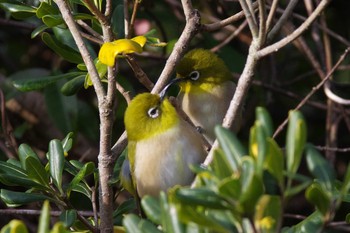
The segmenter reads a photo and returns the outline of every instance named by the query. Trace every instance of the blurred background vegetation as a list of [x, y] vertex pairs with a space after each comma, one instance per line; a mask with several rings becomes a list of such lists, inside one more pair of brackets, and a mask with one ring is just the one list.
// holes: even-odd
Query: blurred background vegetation
[[[14, 86], [14, 81], [64, 74], [77, 70], [77, 62], [68, 61], [54, 51], [53, 46], [47, 36], [59, 39], [74, 48], [72, 38], [66, 27], [48, 27], [45, 31], [34, 35], [33, 32], [44, 22], [31, 13], [15, 13], [9, 5], [9, 1], [0, 0], [0, 87], [4, 97], [1, 101], [0, 159], [4, 161], [9, 158], [16, 157], [16, 148], [22, 143], [27, 143], [44, 161], [50, 140], [55, 138], [62, 139], [70, 132], [74, 132], [74, 144], [68, 158], [83, 162], [92, 161], [97, 162], [99, 139], [99, 127], [98, 108], [95, 93], [92, 87], [85, 89], [80, 79], [80, 88], [73, 93], [62, 94], [61, 89], [73, 77], [64, 77], [39, 90], [21, 91]], [[328, 73], [327, 60], [333, 65], [350, 44], [350, 1], [336, 0], [331, 2], [324, 13], [302, 37], [279, 51], [264, 58], [259, 64], [255, 74], [254, 82], [244, 106], [244, 119], [238, 137], [243, 144], [248, 145], [250, 128], [255, 121], [255, 110], [257, 106], [264, 106], [271, 115], [274, 127], [277, 128], [302, 99], [320, 82], [320, 78], [310, 60], [310, 52], [320, 65], [323, 72]], [[319, 147], [321, 154], [334, 153], [335, 157], [333, 164], [339, 179], [343, 177], [349, 162], [350, 146], [350, 132], [349, 109], [336, 104], [330, 109], [327, 98], [321, 88], [301, 110], [307, 123], [308, 131], [308, 141]], [[135, 56], [138, 63], [151, 80], [155, 83], [163, 68], [169, 53], [184, 28], [184, 17], [178, 2], [170, 0], [160, 0], [148, 1], [141, 1], [135, 23], [135, 34], [142, 34], [153, 29], [157, 30], [155, 36], [168, 44], [163, 48], [146, 48], [144, 54]], [[213, 49], [223, 58], [237, 80], [242, 71], [245, 63], [252, 37], [247, 26], [229, 42], [222, 42], [243, 23], [243, 19], [233, 25], [214, 32], [203, 32], [198, 34], [189, 47]], [[225, 18], [241, 10], [238, 1], [208, 1], [193, 1], [194, 5], [201, 13], [203, 23]], [[148, 90], [139, 83], [127, 62], [121, 59], [117, 80], [133, 95]], [[350, 88], [348, 57], [333, 75], [332, 90], [344, 98], [349, 98]], [[275, 40], [282, 38], [303, 22], [308, 13], [305, 7], [306, 3], [317, 4], [319, 0], [311, 1], [304, 0], [298, 3], [290, 19]], [[113, 143], [123, 132], [123, 113], [127, 105], [122, 95], [118, 94], [115, 108], [116, 114], [114, 122]], [[295, 198], [287, 208], [289, 213], [307, 214], [312, 207], [302, 198]], [[115, 32], [118, 36], [123, 30], [120, 13], [117, 8], [112, 18], [118, 22]], [[100, 45], [87, 39], [92, 54], [96, 56]], [[34, 0], [30, 1], [13, 1], [17, 4], [23, 2], [37, 8], [41, 2]], [[15, 216], [8, 215], [0, 218], [0, 227]], [[285, 130], [275, 139], [283, 145], [285, 138]], [[332, 151], [323, 149], [327, 144], [327, 140], [332, 140]], [[279, 10], [284, 9], [289, 1], [279, 1]], [[90, 14], [87, 9], [79, 5], [79, 12]], [[122, 5], [123, 1], [112, 1], [115, 6]], [[13, 129], [14, 141], [7, 135]], [[37, 218], [23, 216], [20, 218], [29, 220]], [[4, 203], [0, 203], [0, 208], [6, 208]], [[331, 130], [327, 129], [326, 124], [330, 125]], [[39, 209], [35, 205], [29, 208]], [[176, 95], [175, 88], [171, 94]]]

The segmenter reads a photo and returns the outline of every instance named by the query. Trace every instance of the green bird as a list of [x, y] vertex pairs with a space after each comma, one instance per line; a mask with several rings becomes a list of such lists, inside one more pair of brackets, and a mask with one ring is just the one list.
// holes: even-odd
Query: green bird
[[[199, 127], [203, 134], [210, 144], [212, 144], [216, 138], [214, 131], [215, 126], [222, 123], [225, 115], [236, 89], [236, 86], [234, 82], [230, 71], [222, 59], [212, 52], [204, 49], [195, 49], [188, 52], [179, 63], [176, 68], [178, 83], [180, 87], [180, 91], [177, 97], [179, 103], [182, 109], [189, 117], [194, 124]], [[237, 130], [240, 127], [237, 125], [233, 127]]]
[[176, 185], [190, 185], [194, 178], [194, 174], [189, 167], [192, 165], [198, 165], [204, 161], [206, 154], [203, 145], [203, 141], [198, 132], [179, 116], [176, 110], [165, 96], [167, 87], [160, 95], [156, 94], [145, 93], [137, 95], [130, 103], [126, 110], [124, 119], [128, 140], [128, 150], [127, 159], [124, 163], [121, 173], [121, 183], [128, 191], [141, 197], [147, 195], [158, 196], [161, 191], [165, 191]]

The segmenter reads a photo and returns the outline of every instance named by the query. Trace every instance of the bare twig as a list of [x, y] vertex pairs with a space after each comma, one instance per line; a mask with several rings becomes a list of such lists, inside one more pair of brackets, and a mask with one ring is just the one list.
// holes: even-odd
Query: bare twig
[[136, 77], [140, 82], [141, 83], [150, 91], [151, 91], [154, 86], [154, 85], [147, 76], [147, 74], [146, 74], [135, 60], [134, 56], [130, 55], [126, 55], [126, 59], [129, 64], [134, 72], [134, 73]]
[[242, 8], [246, 18], [248, 22], [249, 27], [252, 34], [253, 38], [257, 38], [258, 36], [258, 27], [255, 18], [254, 12], [251, 11], [246, 1], [244, 0], [239, 0], [240, 4]]
[[266, 25], [267, 31], [269, 31], [270, 30], [273, 19], [278, 5], [278, 0], [273, 0], [272, 5], [271, 5], [269, 13], [267, 18]]
[[[349, 52], [350, 47], [349, 49], [348, 47], [343, 54], [340, 57], [337, 62], [330, 71], [327, 75], [318, 85], [314, 87], [310, 93], [302, 100], [294, 110], [297, 110], [301, 108], [311, 96], [321, 88], [333, 74], [341, 63], [346, 57]], [[273, 138], [275, 138], [283, 129], [287, 123], [288, 121], [288, 117], [277, 129], [274, 133]]]
[[277, 42], [271, 45], [264, 48], [257, 52], [257, 56], [259, 57], [263, 57], [269, 54], [276, 52], [280, 49], [294, 40], [298, 37], [305, 31], [306, 31], [313, 22], [326, 7], [330, 2], [332, 0], [322, 0], [314, 11], [305, 21], [305, 22], [300, 25], [293, 33]]
[[298, 2], [298, 0], [291, 0], [286, 8], [284, 12], [275, 25], [268, 34], [267, 40], [270, 41], [273, 39], [280, 30], [281, 28], [290, 17], [293, 12], [293, 11], [295, 7]]

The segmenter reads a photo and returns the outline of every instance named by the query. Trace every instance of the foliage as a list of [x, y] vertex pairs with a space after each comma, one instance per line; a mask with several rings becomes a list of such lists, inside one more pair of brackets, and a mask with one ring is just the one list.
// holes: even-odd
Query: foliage
[[[339, 156], [336, 162], [329, 160], [329, 150], [323, 157], [313, 144], [326, 144], [340, 123], [340, 116], [333, 116], [332, 127], [325, 128], [325, 108], [328, 116], [339, 115], [346, 119], [347, 109], [329, 105], [324, 95], [320, 92], [299, 111], [291, 111], [299, 100], [315, 86], [321, 73], [328, 72], [333, 59], [350, 43], [345, 39], [348, 34], [348, 1], [333, 1], [329, 8], [311, 28], [311, 32], [295, 41], [260, 63], [256, 68], [252, 91], [248, 96], [240, 133], [236, 136], [220, 126], [216, 130], [220, 148], [214, 151], [214, 159], [208, 167], [192, 167], [198, 175], [193, 188], [175, 187], [158, 199], [147, 197], [140, 202], [147, 219], [128, 213], [133, 212], [137, 203], [120, 189], [118, 174], [125, 155], [119, 156], [108, 184], [114, 188], [113, 219], [115, 232], [247, 232], [305, 232], [334, 231], [337, 222], [344, 226], [350, 219], [347, 208], [349, 204], [350, 173], [347, 158]], [[31, 209], [43, 204], [42, 215], [37, 222], [38, 232], [49, 232], [51, 215], [49, 204], [62, 211], [58, 219], [51, 232], [88, 231], [99, 231], [96, 204], [99, 193], [99, 174], [97, 157], [101, 135], [98, 116], [101, 106], [93, 90], [92, 74], [88, 72], [88, 67], [59, 8], [56, 1], [0, 0], [0, 62], [0, 86], [7, 102], [1, 97], [0, 184], [0, 199], [10, 209], [20, 207]], [[107, 63], [116, 65], [117, 92], [116, 105], [112, 104], [110, 117], [114, 123], [111, 141], [115, 142], [123, 133], [123, 116], [128, 100], [135, 94], [152, 88], [182, 32], [185, 21], [177, 1], [135, 1], [126, 6], [123, 0], [110, 1], [112, 10], [106, 19], [108, 26], [112, 31], [111, 41], [105, 42], [104, 22], [97, 13], [105, 11], [104, 0], [68, 0], [68, 4], [103, 86], [107, 91], [109, 68], [99, 58], [100, 48], [106, 48]], [[252, 38], [244, 27], [245, 19], [239, 19], [227, 27], [208, 31], [201, 27], [196, 37], [182, 48], [200, 47], [212, 48], [224, 59], [235, 76], [243, 71]], [[194, 1], [194, 6], [200, 11], [202, 24], [217, 22], [242, 10], [237, 1]], [[299, 4], [291, 18], [284, 25], [280, 38], [290, 35], [292, 28], [305, 21], [305, 7]], [[348, 70], [333, 74], [332, 91], [347, 96]], [[0, 232], [28, 232], [25, 221], [11, 220]], [[275, 127], [290, 110], [287, 136], [274, 138]], [[125, 9], [133, 9], [134, 20], [129, 29], [125, 28]], [[276, 13], [283, 11], [291, 1], [279, 1]], [[348, 145], [349, 137], [338, 136], [339, 145]], [[277, 16], [270, 24], [270, 29], [280, 21]], [[121, 41], [125, 42], [123, 49], [113, 46]], [[146, 21], [147, 30], [137, 33]], [[92, 210], [87, 218], [81, 210]], [[273, 43], [275, 38], [268, 37], [266, 41]], [[8, 22], [17, 28], [3, 26]], [[344, 132], [344, 127], [339, 127], [339, 134]], [[256, 119], [251, 116], [256, 109]], [[266, 108], [255, 108], [261, 104]], [[302, 220], [294, 219], [303, 216]], [[311, 6], [307, 6], [308, 14]], [[0, 224], [5, 224], [6, 218]]]

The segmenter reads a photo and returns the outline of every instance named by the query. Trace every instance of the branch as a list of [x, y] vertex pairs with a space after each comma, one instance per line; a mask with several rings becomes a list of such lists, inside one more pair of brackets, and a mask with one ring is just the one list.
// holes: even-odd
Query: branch
[[67, 25], [76, 43], [84, 61], [86, 65], [88, 72], [93, 83], [93, 85], [99, 101], [100, 102], [105, 94], [100, 78], [90, 54], [80, 33], [72, 15], [68, 7], [68, 6], [64, 0], [56, 0], [56, 3], [59, 8], [63, 18]]
[[[340, 57], [337, 62], [330, 71], [327, 75], [318, 85], [313, 88], [312, 89], [312, 90], [298, 105], [294, 110], [297, 110], [301, 108], [313, 94], [321, 88], [328, 80], [333, 74], [341, 63], [346, 57], [350, 50], [350, 47], [348, 47]], [[278, 127], [273, 136], [274, 139], [283, 129], [287, 123], [288, 122], [288, 118], [286, 118], [282, 124]]]
[[259, 57], [263, 57], [269, 54], [276, 52], [280, 49], [294, 40], [298, 37], [305, 31], [306, 31], [313, 22], [325, 8], [330, 2], [332, 0], [322, 0], [318, 6], [312, 14], [307, 18], [305, 22], [300, 25], [293, 33], [279, 41], [271, 45], [264, 48], [257, 52], [257, 56]]
[[251, 11], [252, 6], [250, 9], [249, 7], [245, 0], [239, 0], [240, 4], [242, 8], [246, 18], [248, 22], [249, 27], [252, 34], [253, 38], [257, 38], [258, 36], [258, 26], [257, 26], [254, 14], [255, 13]]

